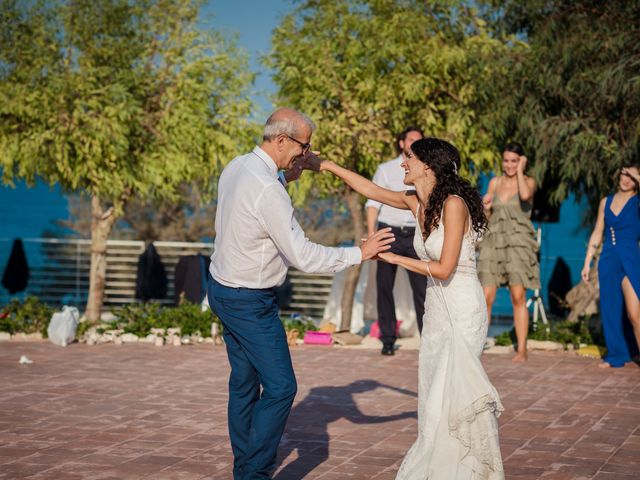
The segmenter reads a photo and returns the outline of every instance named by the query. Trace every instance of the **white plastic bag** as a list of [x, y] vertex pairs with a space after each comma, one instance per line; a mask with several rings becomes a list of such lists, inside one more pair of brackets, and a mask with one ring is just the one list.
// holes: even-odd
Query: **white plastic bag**
[[54, 313], [48, 327], [48, 337], [51, 342], [57, 345], [63, 346], [63, 347], [70, 343], [72, 343], [75, 338], [76, 331], [79, 320], [79, 310], [75, 307], [64, 306], [62, 311]]

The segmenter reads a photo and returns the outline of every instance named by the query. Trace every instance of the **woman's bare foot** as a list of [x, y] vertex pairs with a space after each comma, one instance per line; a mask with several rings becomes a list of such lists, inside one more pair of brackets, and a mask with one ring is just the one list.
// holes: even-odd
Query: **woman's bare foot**
[[512, 358], [512, 362], [515, 363], [525, 363], [527, 360], [527, 355], [526, 351], [522, 352], [518, 351], [514, 357]]
[[612, 368], [610, 364], [608, 362], [602, 361], [598, 366], [599, 368], [604, 369]]

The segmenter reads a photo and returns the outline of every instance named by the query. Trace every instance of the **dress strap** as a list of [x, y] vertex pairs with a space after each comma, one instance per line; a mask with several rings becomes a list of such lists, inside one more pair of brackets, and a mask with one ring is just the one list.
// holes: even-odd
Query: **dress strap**
[[449, 197], [456, 197], [461, 199], [465, 205], [467, 209], [468, 214], [469, 226], [466, 232], [465, 231], [465, 236], [471, 234], [472, 230], [472, 219], [469, 207], [467, 203], [464, 199], [464, 198], [459, 195], [455, 194], [450, 194], [447, 198], [443, 203], [443, 205], [440, 217], [442, 221], [443, 216], [444, 206]]

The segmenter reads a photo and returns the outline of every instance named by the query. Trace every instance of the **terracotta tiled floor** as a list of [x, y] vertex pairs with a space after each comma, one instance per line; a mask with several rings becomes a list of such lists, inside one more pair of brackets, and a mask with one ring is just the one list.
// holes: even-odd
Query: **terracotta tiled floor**
[[[226, 425], [226, 410], [228, 366], [223, 346], [157, 347], [146, 345], [72, 345], [63, 349], [47, 343], [2, 342], [0, 346], [0, 479], [17, 479], [230, 479], [231, 457]], [[539, 354], [533, 354], [528, 365], [512, 365], [510, 356], [485, 355], [482, 360], [507, 409], [499, 422], [506, 479], [564, 479], [631, 480], [640, 478], [640, 369], [634, 366], [607, 371], [596, 368], [598, 361], [565, 354]], [[282, 461], [275, 479], [393, 479], [403, 456], [416, 436], [417, 351], [399, 351], [395, 357], [381, 357], [377, 351], [304, 346], [292, 349], [300, 389], [280, 450]], [[35, 362], [29, 365], [17, 364], [23, 353]]]

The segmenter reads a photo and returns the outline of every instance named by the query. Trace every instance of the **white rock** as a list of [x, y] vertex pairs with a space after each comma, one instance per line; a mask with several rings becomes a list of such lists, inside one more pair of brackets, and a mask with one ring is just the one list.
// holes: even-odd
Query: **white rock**
[[484, 353], [493, 354], [502, 354], [513, 353], [514, 349], [512, 345], [508, 345], [504, 346], [497, 345], [492, 347], [485, 350], [484, 349]]
[[164, 345], [164, 338], [159, 336], [155, 338], [155, 346], [156, 346], [160, 347]]
[[527, 340], [527, 348], [530, 350], [556, 351], [564, 351], [564, 344], [557, 342], [549, 341]]
[[177, 335], [179, 336], [181, 332], [181, 328], [177, 327], [175, 328], [168, 328], [167, 331], [167, 335], [171, 336], [173, 335]]
[[6, 341], [11, 339], [11, 334], [7, 332], [0, 332], [0, 341]]
[[106, 322], [112, 322], [116, 320], [117, 320], [117, 318], [112, 312], [108, 311], [103, 311], [100, 316], [100, 320]]
[[32, 364], [33, 362], [33, 361], [29, 359], [26, 355], [22, 355], [19, 360], [19, 363], [22, 364]]
[[141, 343], [155, 343], [155, 338], [156, 340], [157, 336], [153, 334], [149, 334], [145, 337], [139, 338], [138, 342]]
[[207, 337], [203, 339], [203, 342], [207, 344], [212, 344], [214, 343], [214, 339], [210, 337]]
[[165, 329], [161, 328], [151, 328], [150, 330], [151, 334], [155, 335], [156, 336], [164, 336], [165, 332]]
[[136, 343], [139, 341], [139, 337], [137, 335], [130, 333], [125, 333], [120, 336], [123, 343]]
[[368, 335], [364, 337], [362, 343], [361, 341], [361, 346], [365, 348], [374, 348], [376, 349], [381, 347], [382, 343], [378, 338]]
[[19, 341], [38, 341], [43, 339], [42, 333], [38, 332], [29, 334], [21, 333], [23, 332], [18, 332], [11, 337], [12, 340]]
[[113, 342], [117, 345], [122, 345], [123, 343], [122, 338], [119, 336], [115, 336]]
[[485, 350], [491, 348], [495, 346], [496, 342], [495, 338], [493, 337], [487, 337], [484, 347]]
[[172, 345], [175, 346], [181, 346], [181, 338], [178, 336], [173, 336], [172, 339]]

